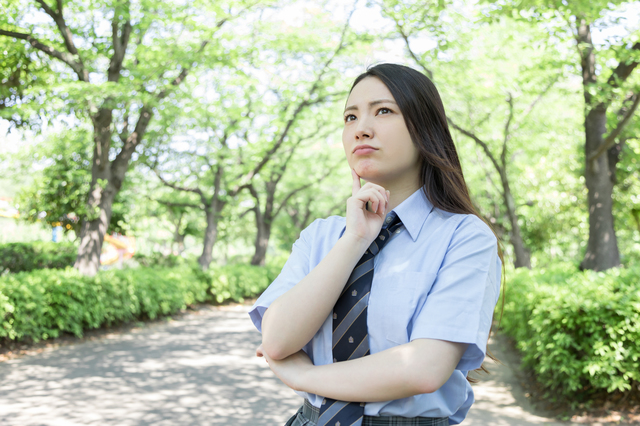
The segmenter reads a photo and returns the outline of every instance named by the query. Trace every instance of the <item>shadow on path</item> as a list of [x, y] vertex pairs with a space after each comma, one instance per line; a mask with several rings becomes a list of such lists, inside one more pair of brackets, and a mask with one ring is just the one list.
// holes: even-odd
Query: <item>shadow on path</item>
[[298, 409], [301, 399], [277, 379], [270, 371], [263, 360], [255, 357], [255, 350], [260, 340], [245, 311], [224, 311], [211, 307], [169, 323], [157, 324], [126, 334], [91, 342], [67, 346], [41, 354], [0, 363], [0, 425], [11, 425], [255, 425], [260, 426], [284, 424], [286, 419]]
[[476, 400], [463, 424], [471, 426], [489, 425], [496, 426], [526, 426], [543, 424], [548, 426], [567, 425], [542, 416], [536, 411], [527, 398], [525, 391], [519, 383], [517, 371], [519, 364], [518, 358], [508, 346], [505, 338], [501, 336], [493, 336], [490, 341], [490, 350], [502, 363], [497, 364], [488, 358], [486, 360], [487, 368], [490, 372], [489, 376], [485, 374], [478, 375], [479, 383], [473, 385], [474, 392]]
[[[120, 335], [112, 335], [99, 340], [70, 345], [35, 355], [0, 363], [0, 424], [13, 426], [46, 425], [235, 425], [265, 426], [282, 425], [297, 409], [301, 402], [299, 397], [275, 378], [264, 361], [255, 357], [255, 349], [261, 340], [246, 314], [247, 307], [227, 308], [205, 307], [174, 322], [155, 324]], [[535, 415], [509, 366], [510, 360], [503, 351], [501, 341], [491, 345], [497, 356], [508, 365], [490, 365], [492, 373], [474, 387], [477, 399], [464, 425], [517, 425], [560, 424]]]

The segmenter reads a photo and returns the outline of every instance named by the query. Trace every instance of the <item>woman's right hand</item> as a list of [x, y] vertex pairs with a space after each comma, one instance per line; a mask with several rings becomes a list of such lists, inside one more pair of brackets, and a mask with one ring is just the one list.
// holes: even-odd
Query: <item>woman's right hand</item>
[[[364, 186], [361, 186], [360, 177], [352, 168], [351, 170], [353, 180], [352, 195], [347, 201], [346, 228], [345, 233], [359, 239], [368, 247], [372, 241], [376, 238], [379, 233], [386, 215], [387, 211], [390, 193], [381, 186], [368, 181]], [[370, 202], [370, 210], [366, 210], [367, 202]]]

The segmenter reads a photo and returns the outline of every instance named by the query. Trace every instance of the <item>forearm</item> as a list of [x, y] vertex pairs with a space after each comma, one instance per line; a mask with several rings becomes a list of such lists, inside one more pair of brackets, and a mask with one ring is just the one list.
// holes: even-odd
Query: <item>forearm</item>
[[413, 342], [391, 348], [375, 354], [348, 361], [319, 366], [310, 366], [299, 378], [295, 386], [297, 390], [324, 396], [338, 400], [360, 402], [373, 402], [393, 400], [436, 391], [449, 379], [467, 346], [463, 344], [429, 339], [418, 339]]
[[344, 235], [325, 257], [308, 275], [292, 288], [273, 302], [267, 310], [262, 321], [263, 349], [274, 359], [282, 359], [298, 351], [311, 340], [331, 312], [349, 277], [368, 245], [359, 239]]

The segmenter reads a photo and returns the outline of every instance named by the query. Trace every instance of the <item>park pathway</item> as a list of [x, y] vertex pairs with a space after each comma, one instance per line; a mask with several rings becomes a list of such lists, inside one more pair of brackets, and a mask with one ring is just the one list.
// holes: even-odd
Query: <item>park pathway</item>
[[[13, 426], [46, 425], [238, 425], [265, 426], [282, 425], [290, 413], [294, 413], [302, 400], [275, 378], [264, 361], [253, 356], [260, 339], [248, 318], [246, 306], [230, 307], [205, 307], [172, 321], [149, 324], [122, 334], [109, 334], [97, 340], [81, 342], [0, 363], [0, 425]], [[493, 374], [474, 387], [478, 399], [463, 425], [560, 425], [534, 414], [507, 362], [504, 366], [490, 366]], [[509, 356], [496, 344], [497, 355], [509, 361]]]

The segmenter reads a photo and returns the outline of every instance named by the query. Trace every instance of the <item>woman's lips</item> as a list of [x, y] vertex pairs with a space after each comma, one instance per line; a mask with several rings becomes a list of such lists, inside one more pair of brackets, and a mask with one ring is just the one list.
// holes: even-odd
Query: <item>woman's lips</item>
[[366, 155], [376, 151], [376, 149], [369, 147], [362, 147], [364, 148], [359, 148], [354, 151], [354, 155]]

